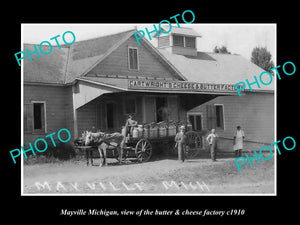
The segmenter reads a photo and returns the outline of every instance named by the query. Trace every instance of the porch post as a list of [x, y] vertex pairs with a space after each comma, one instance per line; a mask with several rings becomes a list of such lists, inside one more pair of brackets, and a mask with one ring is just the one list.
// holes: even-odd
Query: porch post
[[142, 98], [142, 119], [143, 123], [146, 123], [146, 108], [145, 95], [143, 95]]
[[78, 136], [78, 131], [77, 116], [77, 111], [75, 101], [75, 95], [76, 91], [75, 89], [75, 85], [73, 85], [72, 88], [72, 94], [73, 106], [72, 104], [73, 112], [73, 121], [74, 137], [77, 138]]

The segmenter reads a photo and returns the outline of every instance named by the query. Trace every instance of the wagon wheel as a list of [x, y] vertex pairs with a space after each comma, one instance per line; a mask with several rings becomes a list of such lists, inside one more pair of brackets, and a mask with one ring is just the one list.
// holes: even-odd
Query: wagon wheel
[[136, 145], [135, 152], [137, 158], [139, 162], [147, 162], [150, 158], [152, 154], [152, 148], [151, 144], [148, 140], [143, 138], [138, 141]]
[[196, 157], [200, 149], [201, 149], [202, 143], [201, 135], [198, 133], [194, 131], [188, 131], [186, 134], [186, 146], [187, 156], [188, 158], [192, 158]]

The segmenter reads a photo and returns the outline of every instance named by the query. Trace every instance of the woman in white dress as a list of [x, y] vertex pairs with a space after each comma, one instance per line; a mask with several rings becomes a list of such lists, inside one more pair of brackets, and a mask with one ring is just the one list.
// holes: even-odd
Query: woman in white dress
[[234, 142], [233, 145], [234, 143], [235, 156], [237, 157], [241, 157], [242, 153], [243, 146], [243, 142], [245, 137], [244, 131], [242, 130], [240, 126], [237, 126], [237, 129], [235, 133], [234, 138], [233, 137]]

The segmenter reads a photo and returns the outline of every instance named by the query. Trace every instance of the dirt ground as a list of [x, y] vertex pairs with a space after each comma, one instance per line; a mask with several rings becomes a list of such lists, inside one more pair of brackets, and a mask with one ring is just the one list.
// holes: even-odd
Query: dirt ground
[[120, 165], [113, 159], [108, 159], [109, 166], [105, 167], [98, 167], [99, 160], [94, 160], [94, 166], [86, 166], [86, 161], [84, 160], [28, 165], [23, 165], [23, 194], [73, 194], [126, 194], [130, 195], [135, 194], [198, 194], [203, 195], [226, 194], [274, 194], [274, 158], [267, 161], [261, 160], [260, 164], [253, 160], [253, 168], [247, 163], [240, 167], [243, 171], [239, 172], [235, 163], [234, 158], [218, 158], [218, 162], [213, 162], [207, 157], [187, 160], [183, 163], [175, 159], [177, 158], [169, 159], [163, 158], [157, 158], [151, 161], [143, 163], [127, 160], [124, 164]]

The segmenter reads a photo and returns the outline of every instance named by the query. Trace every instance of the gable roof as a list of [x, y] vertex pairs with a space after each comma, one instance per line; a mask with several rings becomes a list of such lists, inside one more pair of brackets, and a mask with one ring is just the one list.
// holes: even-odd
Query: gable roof
[[[96, 81], [102, 79], [97, 77], [91, 78], [84, 76], [87, 73], [109, 55], [113, 51], [132, 36], [136, 30], [134, 29], [93, 39], [76, 42], [70, 46], [66, 45], [61, 45], [61, 50], [56, 46], [52, 46], [52, 52], [47, 55], [42, 55], [38, 58], [37, 54], [31, 54], [32, 60], [31, 62], [27, 56], [22, 63], [24, 63], [24, 83], [42, 83], [63, 85], [72, 83], [75, 79], [80, 78]], [[188, 56], [173, 54], [164, 49], [156, 49], [147, 39], [141, 39], [141, 43], [150, 51], [157, 56], [157, 59], [172, 70], [178, 76], [179, 80], [202, 83], [233, 84], [240, 82], [244, 82], [247, 78], [250, 83], [254, 81], [253, 75], [258, 77], [264, 70], [239, 55], [233, 54], [226, 54], [198, 52], [196, 56]], [[274, 81], [268, 86], [261, 85], [260, 89], [255, 85], [252, 86], [253, 89], [261, 90], [274, 90]], [[34, 52], [34, 44], [24, 44], [24, 52], [26, 48], [30, 52]], [[115, 83], [111, 78], [109, 82], [117, 86], [120, 85], [125, 87], [125, 81], [119, 81]], [[49, 46], [42, 46], [43, 52], [49, 52]], [[185, 30], [191, 31], [192, 29], [188, 28], [184, 28]]]
[[[130, 30], [97, 38], [76, 42], [70, 46], [66, 45], [61, 45], [61, 50], [56, 46], [52, 46], [52, 52], [48, 55], [42, 55], [41, 53], [39, 59], [35, 53], [31, 56], [33, 60], [31, 62], [28, 57], [25, 57], [24, 62], [24, 82], [37, 83], [68, 84], [71, 83], [77, 78], [82, 77], [114, 51], [118, 47], [132, 36], [136, 30]], [[181, 80], [186, 80], [174, 66], [168, 62], [160, 52], [146, 40], [142, 39], [141, 42], [150, 51], [157, 56], [159, 61], [170, 68]], [[24, 44], [24, 52], [26, 48], [30, 52], [34, 52], [34, 44]], [[49, 46], [41, 48], [48, 48], [45, 52], [49, 51]], [[39, 45], [35, 45], [37, 49]]]
[[[244, 80], [248, 79], [250, 83], [254, 82], [254, 76], [256, 76], [259, 80], [259, 76], [264, 70], [253, 63], [249, 61], [240, 55], [236, 54], [223, 54], [215, 53], [197, 52], [197, 56], [188, 56], [173, 54], [168, 51], [169, 50], [159, 49], [159, 50], [172, 64], [176, 65], [177, 69], [182, 72], [188, 81], [203, 83], [230, 84], [235, 84], [239, 82], [247, 82]], [[258, 91], [270, 90], [274, 90], [274, 81], [269, 85], [260, 85], [262, 88], [258, 88], [256, 84], [252, 85], [251, 88]], [[246, 90], [249, 89], [247, 85]]]
[[130, 30], [115, 34], [104, 36], [97, 38], [78, 42], [74, 43], [70, 49], [70, 55], [68, 65], [68, 69], [66, 75], [66, 83], [72, 82], [75, 78], [83, 75], [93, 68], [97, 64], [100, 62], [114, 50], [122, 43], [134, 34], [135, 30]]
[[[39, 58], [36, 53], [31, 55], [32, 62], [26, 54], [26, 56], [21, 63], [23, 64], [24, 78], [24, 82], [37, 83], [63, 84], [64, 84], [69, 48], [63, 47], [59, 50], [57, 46], [52, 46], [52, 52], [48, 55], [42, 55], [41, 53]], [[27, 49], [29, 53], [35, 52], [35, 44], [24, 44], [24, 50]], [[42, 49], [45, 52], [49, 52], [49, 47], [43, 46]], [[36, 48], [38, 49], [38, 45]]]

